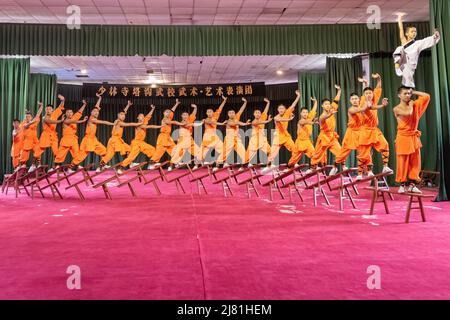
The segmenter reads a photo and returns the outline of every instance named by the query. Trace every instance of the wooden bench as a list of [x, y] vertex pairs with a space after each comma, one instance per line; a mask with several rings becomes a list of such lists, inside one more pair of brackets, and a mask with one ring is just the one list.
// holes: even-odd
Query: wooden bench
[[[203, 179], [204, 179], [208, 177], [212, 177], [211, 171], [211, 167], [208, 165], [204, 165], [194, 170], [190, 168], [192, 177], [189, 180], [189, 182], [193, 182], [196, 184], [197, 188], [198, 195], [202, 194], [201, 193], [201, 189], [202, 187], [206, 195], [208, 193], [204, 184]], [[193, 174], [203, 168], [206, 168], [206, 172], [199, 175], [197, 176]]]
[[[2, 193], [8, 194], [8, 188], [13, 187], [15, 191], [15, 196], [17, 199], [19, 192], [20, 194], [20, 187], [22, 186], [23, 178], [27, 173], [28, 169], [25, 167], [18, 169], [11, 174], [7, 175], [4, 176], [4, 178], [2, 186]], [[25, 189], [27, 193], [29, 192]]]
[[[390, 193], [401, 196], [405, 196], [408, 197], [408, 202], [405, 219], [405, 223], [409, 223], [410, 219], [411, 211], [415, 209], [420, 210], [422, 222], [426, 222], [425, 212], [422, 200], [424, 198], [433, 198], [436, 196], [431, 195], [407, 192], [403, 193], [394, 192], [389, 190], [382, 189], [378, 191], [384, 195]], [[386, 200], [386, 197], [382, 197], [383, 200], [386, 214], [389, 214], [389, 207]], [[419, 204], [419, 207], [413, 207], [414, 202]]]
[[[42, 177], [44, 179], [47, 177], [46, 174], [47, 165], [41, 165], [43, 166], [38, 166], [35, 170], [26, 174], [23, 178], [23, 186], [25, 189], [28, 195], [30, 195], [33, 200], [34, 198], [34, 190], [37, 189], [40, 193], [43, 198], [45, 198], [45, 196], [43, 192], [42, 191], [40, 183]], [[30, 192], [28, 192], [28, 187], [30, 187]]]
[[294, 167], [289, 169], [285, 172], [277, 171], [277, 174], [273, 174], [271, 180], [267, 181], [262, 184], [263, 187], [268, 187], [269, 189], [269, 198], [272, 202], [273, 200], [273, 190], [276, 189], [282, 199], [286, 199], [285, 198], [282, 191], [281, 192], [280, 182], [284, 188], [287, 184], [284, 181], [284, 179], [294, 174], [294, 177], [296, 172], [300, 172], [302, 167], [300, 166], [298, 167]]
[[[164, 181], [168, 183], [175, 182], [176, 188], [177, 188], [177, 192], [180, 193], [180, 189], [184, 195], [186, 192], [181, 181], [181, 178], [191, 175], [190, 166], [190, 161], [189, 163], [185, 163], [175, 168], [166, 174], [162, 169], [161, 172]], [[187, 171], [175, 176], [174, 175], [173, 177], [174, 173], [184, 168], [188, 169], [187, 170]]]

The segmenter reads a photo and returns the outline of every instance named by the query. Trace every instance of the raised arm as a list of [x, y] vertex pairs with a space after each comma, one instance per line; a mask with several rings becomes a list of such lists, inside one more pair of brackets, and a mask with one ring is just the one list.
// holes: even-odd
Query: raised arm
[[421, 97], [430, 97], [430, 94], [424, 92], [418, 91], [412, 91], [412, 95], [415, 95]]
[[247, 101], [245, 97], [242, 97], [243, 104], [242, 105], [238, 112], [239, 115], [241, 115], [244, 111], [247, 105]]
[[317, 111], [318, 106], [318, 102], [316, 98], [315, 97], [311, 97], [311, 101], [313, 101], [313, 109], [312, 107], [311, 112], [316, 113]]
[[175, 105], [171, 108], [172, 112], [176, 112], [175, 111], [180, 104], [181, 103], [177, 97]]
[[333, 101], [339, 102], [340, 100], [342, 91], [340, 85], [337, 85], [336, 83], [335, 88], [337, 89], [337, 93]]
[[150, 119], [152, 116], [154, 112], [155, 108], [155, 107], [153, 104], [149, 107], [151, 108], [150, 110], [145, 117], [146, 118]]
[[127, 102], [127, 104], [123, 110], [124, 113], [126, 114], [128, 110], [132, 105], [132, 103], [129, 99]]
[[263, 111], [263, 113], [267, 114], [269, 110], [270, 104], [270, 100], [268, 98], [264, 98], [264, 102], [266, 102], [266, 105]]
[[43, 109], [43, 104], [42, 102], [38, 102], [38, 110], [35, 116], [32, 121], [37, 121], [40, 117], [42, 113]]
[[60, 101], [60, 103], [56, 110], [54, 111], [57, 111], [62, 112], [62, 111], [64, 108], [65, 101], [65, 97], [63, 95], [59, 94], [57, 95], [59, 96], [57, 96]]
[[82, 100], [82, 105], [78, 110], [77, 112], [82, 113], [83, 113], [87, 105], [87, 101], [86, 100]]
[[403, 45], [407, 43], [407, 38], [406, 40], [405, 33], [402, 18], [405, 14], [406, 13], [398, 13], [398, 21], [399, 33], [401, 45]]
[[220, 113], [221, 113], [223, 108], [225, 105], [228, 98], [229, 97], [226, 97], [222, 95], [222, 100], [223, 98], [222, 102], [219, 107], [217, 111]]
[[295, 109], [296, 105], [297, 106], [300, 99], [300, 97], [301, 95], [299, 90], [296, 90], [295, 92], [296, 96], [295, 100], [293, 102], [290, 107], [291, 109]]
[[193, 109], [190, 115], [191, 117], [195, 117], [197, 113], [197, 105], [193, 104], [191, 104], [191, 106]]
[[97, 101], [94, 107], [95, 109], [96, 107], [99, 111], [101, 109], [100, 104], [101, 106], [102, 96], [100, 94], [96, 93]]

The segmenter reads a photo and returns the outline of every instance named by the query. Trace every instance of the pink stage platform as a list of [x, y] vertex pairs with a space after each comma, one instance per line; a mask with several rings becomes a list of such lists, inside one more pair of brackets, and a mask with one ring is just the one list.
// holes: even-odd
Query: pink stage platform
[[[426, 200], [427, 222], [421, 222], [419, 211], [413, 211], [409, 225], [404, 223], [406, 200], [398, 197], [390, 203], [391, 215], [385, 215], [382, 204], [377, 205], [373, 217], [368, 214], [370, 195], [360, 187], [361, 195], [356, 197], [357, 211], [345, 202], [345, 212], [340, 212], [336, 194], [329, 191], [331, 206], [322, 205], [322, 198], [317, 209], [312, 206], [312, 190], [303, 191], [304, 204], [293, 194], [293, 202], [281, 200], [276, 193], [273, 202], [269, 201], [267, 189], [257, 185], [262, 197], [247, 199], [244, 186], [231, 185], [236, 196], [224, 198], [221, 187], [205, 180], [210, 195], [196, 195], [196, 185], [190, 185], [184, 177], [187, 195], [178, 194], [174, 185], [158, 181], [163, 195], [157, 196], [151, 186], [134, 182], [138, 197], [132, 198], [127, 188], [110, 188], [114, 200], [106, 200], [101, 190], [81, 185], [87, 200], [81, 201], [74, 190], [66, 192], [63, 182], [60, 187], [65, 200], [53, 200], [47, 188], [48, 199], [38, 196], [33, 200], [23, 193], [16, 199], [13, 193], [0, 195], [0, 299], [450, 299], [450, 226], [449, 203], [436, 203]], [[81, 269], [81, 290], [67, 290], [68, 265], [78, 265]], [[372, 265], [381, 267], [381, 290], [367, 289], [367, 268]]]

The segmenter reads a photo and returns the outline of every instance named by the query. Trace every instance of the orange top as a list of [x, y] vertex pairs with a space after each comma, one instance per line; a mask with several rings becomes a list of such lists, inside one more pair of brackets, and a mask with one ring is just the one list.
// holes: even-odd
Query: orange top
[[89, 122], [88, 123], [86, 127], [85, 136], [91, 137], [95, 137], [96, 133], [97, 125], [95, 123]]
[[363, 123], [363, 118], [361, 114], [359, 112], [355, 114], [349, 114], [348, 124], [347, 127], [352, 129], [355, 130], [359, 130], [361, 127]]
[[[261, 134], [263, 134], [263, 131], [265, 127], [265, 124], [260, 124], [258, 125], [252, 125], [252, 136], [258, 136]], [[268, 117], [267, 113], [262, 113], [260, 119], [258, 120], [262, 121], [266, 121]]]
[[[301, 125], [298, 126], [297, 135], [297, 139], [302, 140], [310, 140], [311, 138], [310, 139], [313, 129], [313, 128], [311, 124], [306, 124], [308, 125], [299, 126]], [[314, 111], [310, 111], [307, 118], [308, 120], [312, 120], [315, 118], [316, 114], [316, 112]]]
[[[191, 114], [188, 119], [189, 124], [190, 123], [194, 123], [196, 119], [196, 116], [192, 114]], [[188, 127], [188, 128], [191, 135], [193, 131], [193, 127], [191, 126], [192, 127]]]
[[23, 129], [24, 122], [21, 122], [18, 129], [18, 133], [14, 136], [13, 137], [13, 145], [17, 145], [21, 144], [24, 138], [24, 127]]
[[[56, 121], [61, 116], [64, 109], [64, 103], [61, 103], [58, 107], [58, 108], [53, 111], [50, 116], [50, 119]], [[46, 123], [44, 120], [43, 125], [43, 130], [47, 132], [56, 134], [56, 128], [57, 124], [52, 124]]]
[[[276, 127], [275, 125], [276, 131], [275, 133], [279, 132], [278, 133], [281, 135], [290, 135], [287, 128], [288, 128], [289, 122], [276, 122]], [[286, 119], [290, 119], [291, 114], [293, 113], [294, 107], [289, 107], [285, 112], [281, 118]]]
[[[68, 125], [64, 124], [63, 127], [63, 137], [66, 136], [76, 136], [77, 130], [77, 125], [76, 123], [72, 123]], [[72, 116], [72, 120], [78, 121], [81, 117], [82, 115], [79, 111]]]
[[119, 126], [117, 129], [117, 126], [113, 126], [112, 133], [112, 137], [115, 137], [122, 138], [123, 132], [123, 127]]
[[[135, 130], [135, 140], [144, 141], [146, 137], [146, 129], [138, 127], [136, 127]], [[150, 116], [146, 116], [143, 121], [143, 125], [147, 125], [151, 118]]]
[[[378, 127], [379, 122], [378, 119], [378, 112], [377, 110], [367, 109], [364, 114], [365, 116], [363, 120], [363, 125], [366, 127], [373, 128]], [[372, 105], [378, 105], [380, 99], [382, 94], [382, 88], [375, 88], [374, 91], [374, 96], [372, 101]], [[363, 95], [360, 102], [360, 106], [364, 105], [366, 101], [365, 96]]]
[[[27, 128], [24, 126], [23, 135], [23, 147], [25, 150], [29, 150], [34, 147], [33, 146], [34, 144], [39, 142], [37, 136], [37, 128], [41, 118], [37, 118], [35, 123], [32, 124]], [[24, 125], [27, 123], [23, 122]]]
[[[336, 129], [336, 121], [335, 114], [334, 114], [328, 118], [324, 121], [320, 123], [320, 131], [326, 133], [334, 132]], [[334, 100], [331, 105], [332, 109], [334, 111], [338, 109], [338, 105]]]
[[396, 150], [397, 154], [409, 154], [414, 153], [418, 149], [422, 147], [420, 139], [421, 133], [418, 129], [418, 125], [421, 117], [426, 110], [429, 104], [430, 100], [430, 96], [422, 96], [414, 102], [412, 115], [406, 116], [397, 117], [398, 127], [397, 125]]
[[[205, 131], [214, 131], [215, 133], [215, 129], [217, 128], [217, 125], [215, 124], [206, 124], [205, 122]], [[212, 117], [212, 119], [216, 122], [218, 121], [221, 112], [220, 112], [218, 108], [214, 113]]]
[[[171, 133], [172, 125], [168, 124], [164, 124], [162, 121], [162, 128], [160, 129], [160, 133], [169, 134]], [[174, 115], [174, 114], [172, 111], [171, 114], [169, 116], [169, 120], [172, 120]]]
[[[235, 125], [227, 125], [226, 128], [226, 135], [233, 136], [237, 136], [239, 131], [239, 125], [237, 124]], [[235, 121], [240, 121], [240, 119], [241, 113], [237, 112], [235, 116]]]

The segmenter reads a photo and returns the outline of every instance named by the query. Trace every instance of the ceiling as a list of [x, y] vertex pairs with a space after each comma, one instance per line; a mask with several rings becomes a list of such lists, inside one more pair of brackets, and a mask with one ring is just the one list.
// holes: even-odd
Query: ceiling
[[66, 10], [69, 5], [78, 5], [81, 10], [81, 24], [146, 25], [251, 25], [262, 24], [266, 25], [279, 24], [324, 24], [347, 23], [366, 23], [368, 16], [367, 9], [369, 5], [378, 5], [381, 9], [382, 22], [394, 22], [397, 17], [393, 14], [399, 11], [407, 13], [404, 21], [428, 21], [429, 12], [429, 0], [270, 0], [1, 0], [0, 15], [0, 23], [32, 23], [65, 24], [68, 16]]
[[[297, 81], [298, 71], [324, 71], [326, 62], [326, 55], [257, 56], [180, 57], [163, 56], [157, 57], [140, 57], [136, 56], [122, 57], [111, 57], [47, 56], [31, 56], [31, 73], [56, 73], [59, 82], [74, 83], [107, 81], [113, 83], [136, 83], [173, 84], [251, 82], [263, 81], [269, 84], [282, 83]], [[77, 78], [83, 68], [90, 78]], [[338, 55], [342, 57], [350, 57], [353, 55]], [[152, 74], [148, 74], [147, 70], [152, 70]], [[281, 69], [282, 74], [276, 74]]]

